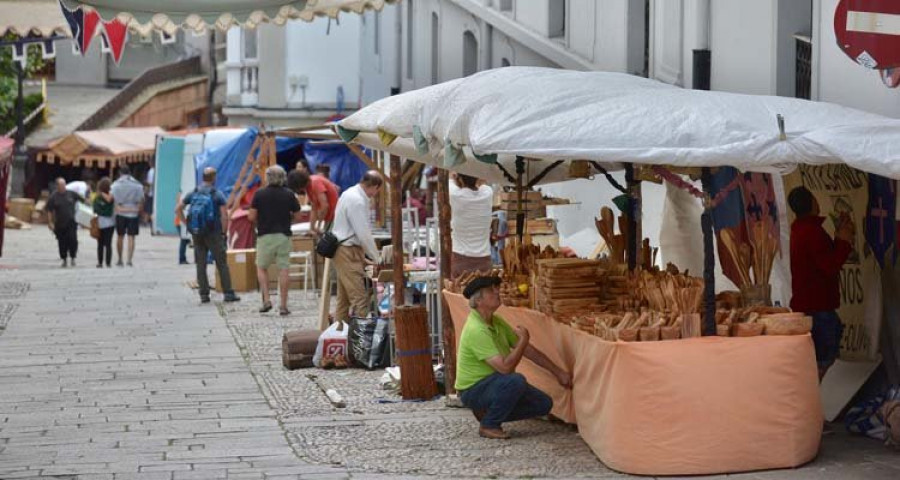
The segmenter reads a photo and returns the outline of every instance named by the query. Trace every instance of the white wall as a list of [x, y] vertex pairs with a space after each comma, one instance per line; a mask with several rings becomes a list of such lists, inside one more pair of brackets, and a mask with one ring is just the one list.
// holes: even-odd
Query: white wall
[[298, 109], [302, 103], [303, 93], [301, 88], [292, 89], [291, 78], [307, 77], [306, 97], [306, 105], [335, 105], [338, 86], [342, 86], [344, 91], [345, 107], [356, 107], [360, 94], [360, 50], [361, 20], [359, 15], [351, 14], [342, 14], [339, 23], [331, 19], [330, 27], [328, 18], [319, 18], [310, 23], [297, 20], [291, 21], [285, 26], [286, 44], [285, 97], [289, 106]]
[[[399, 5], [388, 5], [379, 13], [370, 11], [365, 13], [361, 19], [361, 33], [358, 38], [359, 46], [359, 80], [361, 87], [361, 102], [365, 105], [390, 95], [392, 88], [400, 88], [401, 84], [402, 68], [400, 55], [401, 41], [400, 33], [402, 10]], [[376, 16], [380, 25], [377, 29], [380, 37], [379, 52], [375, 50]]]
[[711, 89], [750, 94], [774, 94], [776, 90], [774, 54], [775, 50], [774, 38], [775, 18], [774, 0], [712, 0], [711, 5], [711, 27], [710, 31], [711, 63]]
[[881, 81], [877, 71], [865, 69], [857, 64], [842, 52], [837, 45], [833, 28], [834, 10], [839, 0], [821, 0], [815, 9], [813, 42], [814, 98], [821, 101], [831, 102], [892, 117], [900, 117], [900, 90], [887, 88]]

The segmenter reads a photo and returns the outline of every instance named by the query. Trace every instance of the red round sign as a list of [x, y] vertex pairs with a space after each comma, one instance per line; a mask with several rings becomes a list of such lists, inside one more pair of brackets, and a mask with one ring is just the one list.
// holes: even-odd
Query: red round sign
[[837, 5], [834, 16], [834, 31], [839, 48], [852, 59], [866, 68], [883, 70], [900, 66], [900, 1], [892, 0], [841, 0]]

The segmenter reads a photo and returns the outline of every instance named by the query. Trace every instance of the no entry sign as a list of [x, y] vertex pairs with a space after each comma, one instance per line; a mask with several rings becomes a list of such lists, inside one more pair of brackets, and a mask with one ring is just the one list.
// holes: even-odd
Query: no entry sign
[[839, 48], [852, 59], [866, 68], [883, 70], [900, 67], [900, 0], [841, 0], [836, 9], [834, 17], [834, 30]]

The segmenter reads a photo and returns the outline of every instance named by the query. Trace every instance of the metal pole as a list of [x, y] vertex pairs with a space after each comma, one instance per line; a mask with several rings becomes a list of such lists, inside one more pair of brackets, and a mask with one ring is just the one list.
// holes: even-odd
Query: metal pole
[[523, 186], [524, 164], [524, 158], [517, 155], [515, 164], [516, 170], [516, 182], [517, 202], [516, 225], [516, 233], [519, 244], [521, 245], [523, 239], [525, 223], [525, 215], [522, 204], [523, 200]]
[[635, 190], [637, 183], [634, 176], [634, 168], [632, 164], [626, 162], [625, 167], [625, 174], [627, 194], [627, 222], [628, 231], [626, 235], [627, 244], [626, 245], [626, 254], [629, 271], [635, 271], [637, 264], [637, 246], [640, 242], [637, 233], [637, 207], [638, 203], [635, 197]]
[[[705, 203], [703, 213], [701, 217], [701, 225], [703, 237], [704, 255], [704, 313], [702, 331], [702, 336], [716, 336], [715, 305], [715, 267], [714, 236], [711, 206]], [[712, 175], [710, 167], [702, 167], [701, 181], [704, 192], [708, 195], [711, 190], [712, 182]]]

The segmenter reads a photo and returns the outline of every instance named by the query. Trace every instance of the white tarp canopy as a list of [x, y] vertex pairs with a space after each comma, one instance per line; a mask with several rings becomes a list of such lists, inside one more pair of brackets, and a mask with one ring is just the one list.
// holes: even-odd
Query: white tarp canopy
[[[425, 105], [439, 100], [465, 79], [457, 79], [379, 100], [340, 121], [337, 127], [338, 132], [345, 141], [352, 141], [377, 150], [383, 151], [425, 164], [449, 168], [450, 163], [444, 163], [444, 153], [439, 144], [429, 148], [415, 142], [414, 130], [418, 129], [418, 121]], [[474, 176], [495, 184], [508, 185], [514, 184], [515, 171], [515, 156], [499, 155], [496, 161], [503, 169], [494, 164], [477, 161], [470, 151], [461, 151], [467, 161], [453, 163], [453, 171]], [[523, 181], [526, 185], [551, 166], [555, 162], [544, 160], [527, 161]], [[556, 168], [548, 170], [537, 184], [558, 182], [569, 179], [566, 168]]]
[[381, 10], [386, 3], [393, 3], [400, 0], [189, 0], [60, 0], [70, 11], [82, 5], [96, 10], [103, 19], [109, 21], [115, 16], [127, 24], [129, 29], [144, 35], [154, 30], [164, 31], [170, 35], [179, 28], [197, 32], [205, 31], [210, 25], [225, 31], [233, 25], [252, 27], [267, 21], [281, 26], [288, 20], [299, 19], [309, 22], [319, 17], [337, 18], [341, 12], [361, 13], [369, 9]]
[[[858, 169], [892, 178], [900, 178], [900, 121], [832, 104], [790, 98], [689, 90], [626, 74], [599, 72], [582, 72], [532, 67], [508, 67], [488, 71], [376, 102], [340, 122], [340, 131], [346, 140], [358, 131], [378, 134], [382, 146], [368, 145], [385, 151], [393, 136], [411, 138], [420, 155], [444, 156], [443, 165], [459, 170], [456, 165], [478, 158], [482, 160], [520, 156], [532, 159], [555, 160], [581, 159], [609, 163], [625, 162], [689, 167], [708, 166], [734, 166], [745, 171], [783, 172], [798, 164], [818, 165], [844, 163]], [[781, 140], [777, 115], [783, 115], [786, 138]]]

